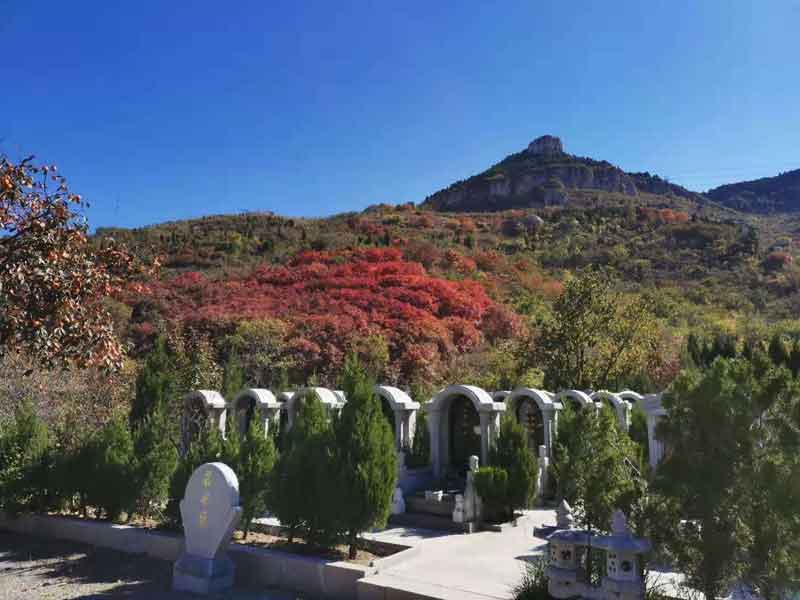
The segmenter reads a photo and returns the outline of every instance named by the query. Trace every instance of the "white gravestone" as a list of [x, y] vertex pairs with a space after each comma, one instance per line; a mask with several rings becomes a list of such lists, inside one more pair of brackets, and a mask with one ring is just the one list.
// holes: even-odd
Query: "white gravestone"
[[186, 591], [202, 594], [216, 593], [234, 586], [235, 565], [226, 553], [233, 532], [240, 520], [242, 510], [239, 504], [239, 488], [237, 475], [224, 463], [206, 463], [196, 469], [189, 480], [180, 508], [185, 537], [185, 551], [175, 563], [173, 571], [173, 590]]

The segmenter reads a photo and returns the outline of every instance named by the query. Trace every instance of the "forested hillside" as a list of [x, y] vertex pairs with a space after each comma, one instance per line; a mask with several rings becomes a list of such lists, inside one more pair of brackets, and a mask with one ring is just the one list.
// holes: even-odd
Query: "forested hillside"
[[517, 373], [537, 366], [531, 361], [514, 362], [524, 351], [568, 279], [585, 268], [602, 267], [623, 297], [653, 297], [663, 361], [677, 361], [688, 331], [745, 333], [797, 315], [800, 274], [794, 260], [796, 242], [787, 219], [755, 218], [682, 197], [639, 193], [635, 196], [595, 190], [571, 190], [569, 203], [557, 206], [478, 213], [444, 213], [410, 205], [369, 207], [366, 211], [319, 219], [289, 219], [270, 214], [215, 216], [133, 230], [99, 230], [96, 238], [114, 237], [147, 258], [163, 257], [161, 277], [125, 299], [126, 307], [119, 305], [119, 325], [134, 345], [134, 355], [149, 348], [157, 332], [179, 327], [202, 337], [212, 353], [223, 358], [235, 350], [241, 356], [248, 354], [248, 339], [261, 346], [261, 382], [323, 380], [339, 367], [347, 350], [359, 347], [391, 380], [439, 382], [450, 376], [475, 380], [491, 361]]
[[792, 212], [800, 211], [800, 169], [783, 173], [773, 177], [767, 177], [755, 180], [724, 185], [710, 190], [706, 193], [712, 199], [732, 208], [743, 211], [759, 213]]

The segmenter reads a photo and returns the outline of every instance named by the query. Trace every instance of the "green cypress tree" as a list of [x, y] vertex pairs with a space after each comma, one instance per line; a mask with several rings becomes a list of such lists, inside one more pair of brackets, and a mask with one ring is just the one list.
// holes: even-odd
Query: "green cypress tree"
[[336, 436], [337, 462], [342, 480], [338, 488], [341, 493], [337, 503], [349, 544], [349, 557], [353, 560], [356, 556], [358, 534], [373, 527], [384, 526], [388, 517], [397, 477], [397, 460], [393, 434], [383, 414], [380, 402], [373, 392], [373, 385], [355, 356], [351, 355], [346, 361], [342, 386], [347, 398], [340, 417], [336, 422]]
[[222, 394], [226, 400], [232, 401], [239, 392], [244, 388], [246, 383], [245, 372], [238, 354], [234, 349], [231, 353], [224, 367], [223, 373]]
[[[800, 500], [800, 389], [785, 367], [772, 365], [757, 353], [751, 361], [718, 358], [705, 372], [683, 371], [663, 399], [667, 415], [660, 424], [658, 434], [670, 450], [656, 471], [655, 490], [660, 494], [649, 501], [656, 508], [652, 537], [670, 550], [677, 566], [706, 597], [718, 597], [732, 583], [743, 578], [767, 598], [782, 598], [800, 579], [800, 522], [797, 518], [797, 505]], [[775, 343], [770, 343], [773, 361], [780, 351]], [[680, 518], [686, 520], [683, 527], [673, 527]]]
[[559, 428], [553, 464], [559, 487], [559, 496], [565, 499], [576, 508], [576, 517], [581, 524], [591, 529], [607, 530], [613, 511], [618, 508], [630, 515], [644, 492], [644, 481], [640, 476], [640, 467], [637, 463], [638, 453], [636, 445], [625, 432], [620, 429], [614, 413], [607, 405], [596, 411], [590, 407], [574, 410], [568, 402], [559, 418]]
[[268, 497], [269, 508], [289, 531], [289, 542], [293, 541], [297, 532], [304, 532], [309, 542], [318, 540], [318, 530], [325, 524], [327, 515], [322, 513], [330, 510], [328, 501], [336, 468], [329, 456], [331, 447], [330, 430], [322, 404], [314, 395], [309, 395], [300, 405], [293, 426], [286, 436], [284, 449], [273, 472]]
[[50, 436], [47, 426], [37, 415], [31, 402], [26, 398], [15, 408], [13, 420], [0, 426], [0, 507], [11, 514], [30, 509], [40, 491], [32, 488], [32, 471], [45, 460], [50, 448]]
[[240, 497], [243, 510], [242, 520], [244, 528], [244, 536], [247, 537], [253, 519], [266, 511], [267, 487], [270, 476], [276, 461], [276, 452], [271, 436], [266, 436], [258, 420], [254, 418], [251, 422], [248, 430], [242, 442], [237, 473], [239, 480]]
[[532, 452], [528, 447], [524, 429], [511, 415], [507, 415], [502, 419], [496, 442], [491, 451], [491, 464], [506, 471], [508, 477], [506, 503], [505, 509], [513, 518], [513, 510], [520, 508], [527, 508], [533, 496], [538, 472], [538, 464]]
[[183, 498], [187, 484], [192, 474], [200, 465], [210, 462], [218, 462], [223, 456], [224, 450], [222, 437], [218, 429], [206, 426], [202, 429], [199, 437], [190, 444], [185, 454], [181, 456], [170, 480], [170, 486], [169, 497], [165, 514], [165, 524], [172, 527], [181, 527], [180, 502]]
[[174, 426], [162, 406], [156, 405], [134, 430], [133, 439], [134, 453], [133, 468], [136, 485], [138, 491], [137, 511], [144, 516], [150, 516], [168, 500], [171, 478], [178, 464], [178, 452], [174, 442]]
[[90, 490], [89, 503], [103, 512], [105, 517], [113, 521], [118, 519], [123, 511], [131, 512], [136, 503], [137, 492], [133, 466], [133, 440], [126, 422], [119, 416], [115, 416], [98, 432], [91, 446], [94, 470]]
[[164, 339], [160, 336], [156, 341], [154, 349], [149, 353], [142, 368], [138, 374], [136, 381], [136, 393], [131, 409], [130, 419], [132, 424], [136, 424], [142, 421], [156, 406], [169, 407], [171, 403], [175, 401], [180, 393], [180, 388], [173, 359], [167, 351]]
[[775, 334], [770, 340], [768, 350], [769, 357], [776, 366], [788, 366], [790, 362], [790, 352], [785, 340], [781, 334]]

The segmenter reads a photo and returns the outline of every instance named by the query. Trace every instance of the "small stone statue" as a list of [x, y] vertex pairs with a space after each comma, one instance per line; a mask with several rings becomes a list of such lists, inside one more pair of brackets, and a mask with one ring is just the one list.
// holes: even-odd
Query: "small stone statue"
[[474, 482], [475, 473], [479, 467], [479, 461], [478, 457], [473, 455], [469, 459], [469, 463], [470, 469], [467, 473], [467, 478], [465, 490], [463, 498], [464, 506], [464, 522], [477, 522], [481, 520], [482, 514], [482, 504]]
[[208, 594], [214, 593], [233, 587], [235, 568], [226, 551], [233, 532], [240, 520], [242, 510], [239, 504], [239, 488], [237, 475], [224, 463], [206, 463], [196, 469], [189, 480], [180, 508], [185, 537], [185, 551], [174, 564], [172, 590]]
[[574, 523], [574, 518], [572, 513], [572, 509], [565, 499], [563, 499], [556, 510], [556, 515], [557, 519], [556, 522], [558, 529], [571, 529]]
[[479, 459], [477, 456], [473, 455], [469, 457], [469, 470], [472, 472], [477, 471], [479, 467]]

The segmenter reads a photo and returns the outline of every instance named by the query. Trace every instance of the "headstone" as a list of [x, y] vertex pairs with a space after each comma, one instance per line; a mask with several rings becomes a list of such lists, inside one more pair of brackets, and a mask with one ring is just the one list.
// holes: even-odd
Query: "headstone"
[[464, 496], [461, 494], [457, 494], [455, 497], [455, 505], [454, 510], [452, 514], [452, 518], [454, 522], [458, 523], [462, 523], [466, 522], [466, 518], [464, 502]]
[[396, 487], [393, 495], [391, 507], [391, 515], [401, 514], [405, 513], [405, 509], [406, 510], [403, 492], [400, 487]]
[[226, 552], [233, 532], [240, 520], [242, 510], [239, 504], [239, 488], [237, 475], [224, 463], [206, 463], [196, 469], [189, 480], [180, 508], [185, 538], [185, 551], [174, 564], [172, 590], [193, 592], [206, 595], [230, 588], [234, 584], [235, 566]]

